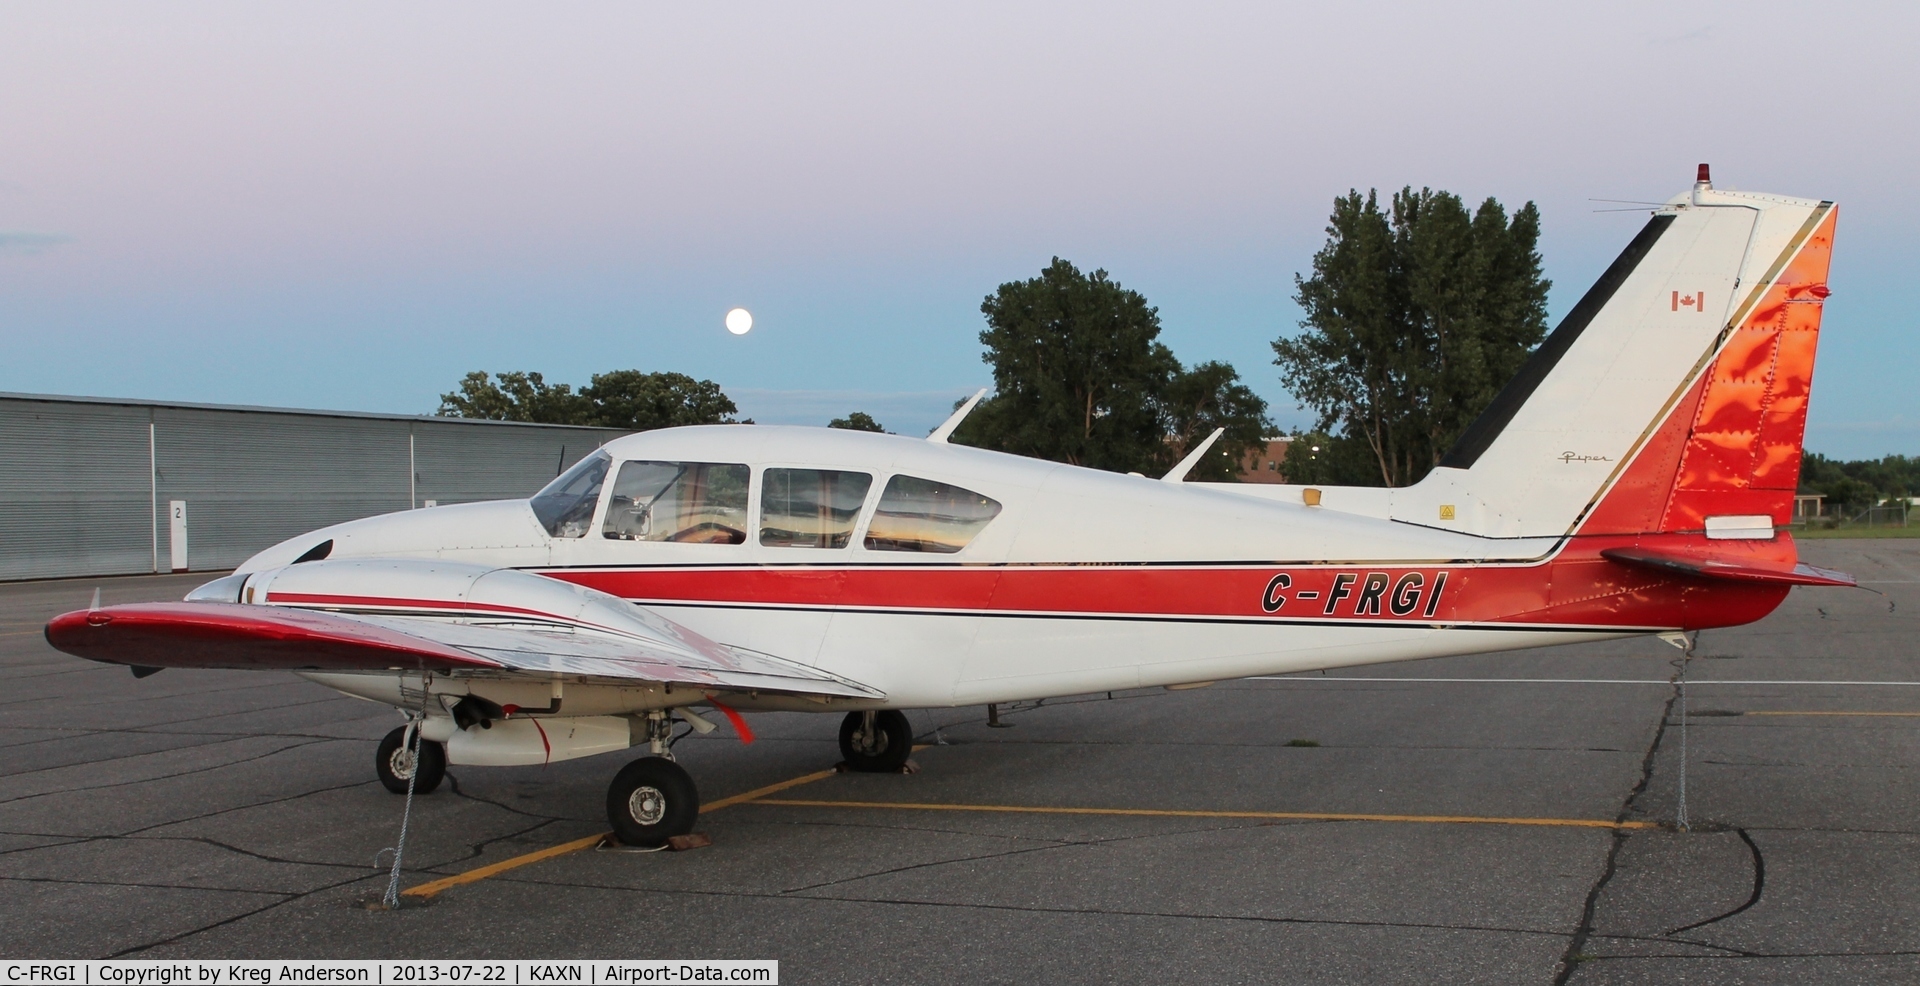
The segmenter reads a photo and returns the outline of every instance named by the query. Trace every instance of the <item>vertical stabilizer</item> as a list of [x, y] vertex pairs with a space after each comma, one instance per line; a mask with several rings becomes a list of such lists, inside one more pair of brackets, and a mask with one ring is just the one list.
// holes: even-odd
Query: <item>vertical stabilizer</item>
[[1394, 519], [1497, 538], [1705, 530], [1714, 524], [1724, 529], [1785, 523], [1791, 511], [1835, 218], [1832, 202], [1713, 190], [1703, 167], [1695, 186], [1659, 210], [1436, 469], [1414, 487], [1392, 491]]

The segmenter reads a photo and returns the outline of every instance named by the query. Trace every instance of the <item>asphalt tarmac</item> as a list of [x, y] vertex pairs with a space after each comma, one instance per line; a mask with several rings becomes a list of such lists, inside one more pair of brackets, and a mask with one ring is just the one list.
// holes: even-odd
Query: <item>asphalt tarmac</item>
[[[778, 958], [785, 983], [1309, 982], [1320, 983], [1920, 983], [1920, 651], [1920, 540], [1804, 542], [1806, 561], [1855, 573], [1871, 591], [1800, 588], [1765, 622], [1702, 635], [1689, 668], [1686, 775], [1690, 832], [1674, 831], [1682, 764], [1676, 650], [1657, 640], [1623, 641], [1163, 691], [1073, 697], [1002, 713], [1011, 728], [989, 729], [982, 708], [912, 713], [923, 742], [917, 775], [836, 775], [835, 718], [756, 715], [759, 742], [743, 748], [726, 728], [678, 747], [708, 803], [790, 781], [802, 782], [703, 815], [712, 847], [680, 853], [568, 852], [459, 884], [393, 913], [363, 909], [387, 884], [375, 853], [396, 843], [403, 804], [374, 781], [371, 751], [398, 715], [282, 674], [170, 671], [145, 679], [51, 651], [38, 628], [53, 613], [83, 607], [97, 584], [108, 602], [177, 598], [206, 575], [0, 585], [0, 954], [5, 957]], [[625, 753], [536, 768], [454, 768], [449, 785], [414, 802], [404, 885], [413, 888], [604, 831], [604, 789]]]

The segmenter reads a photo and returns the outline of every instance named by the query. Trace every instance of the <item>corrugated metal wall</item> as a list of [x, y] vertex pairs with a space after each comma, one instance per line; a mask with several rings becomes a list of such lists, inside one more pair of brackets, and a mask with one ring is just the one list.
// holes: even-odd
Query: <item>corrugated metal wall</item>
[[527, 496], [566, 467], [620, 433], [612, 430], [443, 419], [9, 395], [0, 395], [0, 580], [145, 573], [169, 567], [168, 501], [187, 503], [189, 569], [228, 569], [264, 547], [300, 533], [340, 521], [400, 510], [432, 499], [441, 504]]

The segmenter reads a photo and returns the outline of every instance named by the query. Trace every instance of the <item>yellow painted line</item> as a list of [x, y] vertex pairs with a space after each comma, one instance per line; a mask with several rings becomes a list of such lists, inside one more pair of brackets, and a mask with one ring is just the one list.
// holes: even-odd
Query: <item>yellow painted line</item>
[[699, 811], [703, 814], [733, 805], [755, 800], [771, 794], [834, 776], [838, 771], [829, 769], [808, 774], [703, 805]]
[[1652, 829], [1660, 823], [1585, 819], [1525, 818], [1354, 813], [1181, 810], [1057, 807], [929, 803], [909, 803], [775, 799], [757, 799], [753, 803], [762, 805], [845, 808], [1113, 816], [1329, 821], [1365, 821], [1407, 823], [1481, 824], [1619, 829]]
[[[612, 833], [602, 833], [514, 857], [451, 876], [421, 884], [404, 890], [402, 895], [424, 899], [430, 898], [452, 887], [477, 882], [505, 872], [549, 859], [594, 847], [610, 837]], [[829, 769], [815, 772], [702, 805], [700, 810], [703, 814], [834, 776], [837, 771]]]
[[555, 857], [596, 846], [606, 838], [609, 833], [601, 833], [501, 861], [448, 877], [409, 888], [402, 892], [407, 897], [430, 898], [451, 887], [476, 882], [504, 872]]
[[1880, 717], [1920, 717], [1920, 712], [1910, 711], [1802, 711], [1780, 710], [1756, 710], [1740, 713], [1745, 716], [1857, 716]]

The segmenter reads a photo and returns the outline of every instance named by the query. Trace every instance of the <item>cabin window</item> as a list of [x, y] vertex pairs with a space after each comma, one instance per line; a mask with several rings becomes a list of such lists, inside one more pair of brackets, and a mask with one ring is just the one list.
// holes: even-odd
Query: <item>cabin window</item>
[[749, 468], [743, 464], [653, 461], [630, 461], [620, 464], [603, 526], [603, 535], [607, 539], [685, 543], [740, 544], [746, 540]]
[[576, 464], [530, 498], [530, 505], [539, 521], [552, 537], [581, 538], [587, 533], [611, 462], [610, 456], [605, 451], [597, 451]]
[[869, 550], [950, 553], [960, 552], [1001, 510], [1001, 503], [959, 486], [898, 474], [887, 483], [863, 543]]
[[867, 473], [840, 471], [778, 468], [765, 470], [762, 482], [760, 543], [771, 547], [844, 548], [850, 543], [855, 523], [873, 478]]

